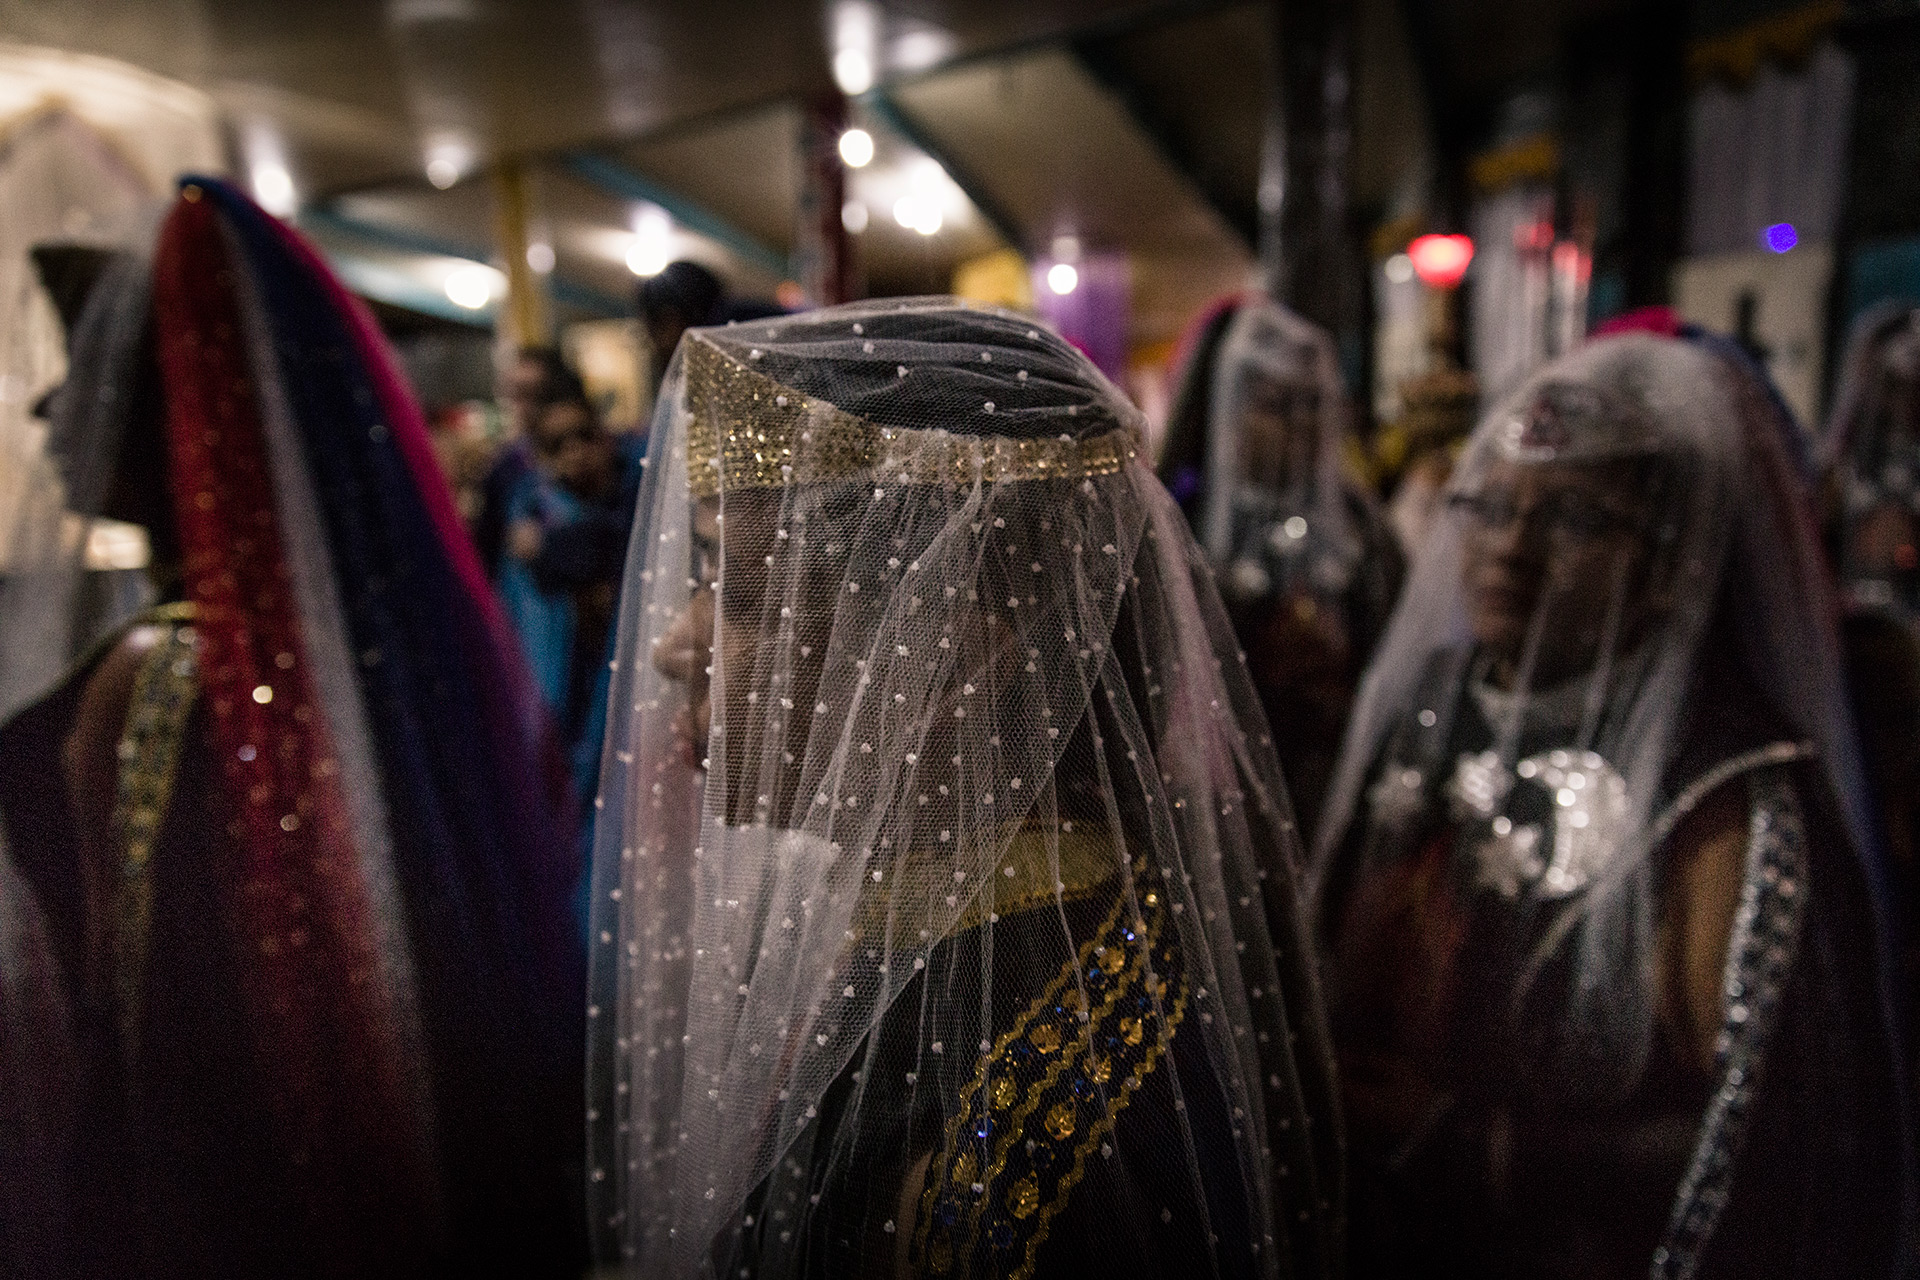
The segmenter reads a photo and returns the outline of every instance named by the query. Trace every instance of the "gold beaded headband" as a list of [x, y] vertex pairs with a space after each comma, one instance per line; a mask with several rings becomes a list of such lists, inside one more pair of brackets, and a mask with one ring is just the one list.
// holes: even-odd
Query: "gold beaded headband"
[[699, 334], [688, 334], [682, 352], [691, 417], [687, 430], [689, 488], [695, 497], [713, 497], [725, 490], [774, 487], [867, 475], [897, 483], [960, 488], [980, 483], [1082, 478], [1116, 473], [1137, 456], [1140, 442], [1135, 430], [1126, 426], [1091, 437], [1038, 439], [958, 434], [941, 429], [884, 428], [756, 372]]

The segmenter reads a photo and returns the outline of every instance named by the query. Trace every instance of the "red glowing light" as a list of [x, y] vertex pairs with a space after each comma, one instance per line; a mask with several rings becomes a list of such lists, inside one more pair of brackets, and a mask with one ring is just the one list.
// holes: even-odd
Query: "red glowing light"
[[1553, 246], [1555, 240], [1553, 224], [1545, 220], [1522, 224], [1515, 228], [1515, 245], [1520, 252], [1545, 252]]
[[1406, 250], [1420, 279], [1431, 287], [1449, 289], [1459, 285], [1474, 255], [1474, 244], [1468, 236], [1429, 234], [1415, 239]]
[[1570, 281], [1585, 284], [1590, 280], [1592, 263], [1591, 258], [1575, 241], [1561, 241], [1552, 247], [1552, 262], [1554, 270]]

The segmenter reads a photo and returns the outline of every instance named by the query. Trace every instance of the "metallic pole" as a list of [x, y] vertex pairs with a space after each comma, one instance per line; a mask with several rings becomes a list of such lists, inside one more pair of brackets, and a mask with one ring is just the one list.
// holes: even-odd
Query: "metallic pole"
[[841, 94], [831, 93], [812, 98], [803, 104], [800, 128], [802, 175], [795, 241], [795, 266], [800, 285], [809, 298], [823, 306], [852, 300], [859, 292], [852, 240], [841, 221], [846, 197], [846, 173], [838, 152], [839, 137], [847, 126], [847, 101]]
[[1259, 201], [1261, 213], [1260, 259], [1270, 295], [1331, 332], [1344, 353], [1361, 345], [1361, 259], [1350, 222], [1354, 24], [1352, 0], [1273, 0], [1268, 9], [1270, 82]]
[[533, 270], [528, 260], [529, 226], [532, 220], [532, 193], [524, 161], [509, 158], [496, 164], [491, 171], [496, 244], [507, 280], [507, 294], [497, 319], [497, 344], [504, 350], [546, 345], [552, 342], [551, 312], [544, 279]]

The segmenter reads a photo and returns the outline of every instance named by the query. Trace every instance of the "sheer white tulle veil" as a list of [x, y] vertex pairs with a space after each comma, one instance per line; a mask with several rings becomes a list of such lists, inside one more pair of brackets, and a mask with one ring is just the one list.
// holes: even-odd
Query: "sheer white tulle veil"
[[[1083, 357], [1027, 317], [935, 298], [859, 305], [688, 334], [662, 386], [623, 591], [595, 849], [590, 1026], [590, 1172], [600, 1244], [645, 1276], [802, 1272], [825, 1218], [844, 1223], [864, 1168], [898, 1170], [886, 1191], [868, 1190], [856, 1229], [900, 1239], [900, 1258], [928, 1256], [934, 1193], [915, 1182], [942, 1143], [915, 1116], [959, 1124], [938, 1082], [967, 1077], [986, 1090], [1039, 998], [1080, 1012], [1055, 1061], [1094, 1063], [1110, 993], [1136, 978], [1140, 1015], [1122, 1031], [1124, 1062], [1049, 1120], [1074, 1165], [1071, 1196], [1099, 1197], [1124, 1167], [1187, 1180], [1200, 1204], [1245, 1203], [1254, 1220], [1211, 1244], [1281, 1275], [1286, 1252], [1330, 1255], [1340, 1202], [1329, 1054], [1294, 886], [1298, 849], [1270, 740], [1197, 545], [1140, 451], [1140, 415]], [[1178, 1037], [1221, 1087], [1226, 1128], [1204, 1157], [1193, 1138], [1130, 1146], [1118, 1118]], [[661, 670], [689, 610], [711, 606], [710, 731], [696, 742], [688, 685]], [[1023, 1234], [1058, 1208], [1013, 1182], [1006, 1223]], [[1129, 949], [1106, 951], [1078, 914], [1102, 902]]]

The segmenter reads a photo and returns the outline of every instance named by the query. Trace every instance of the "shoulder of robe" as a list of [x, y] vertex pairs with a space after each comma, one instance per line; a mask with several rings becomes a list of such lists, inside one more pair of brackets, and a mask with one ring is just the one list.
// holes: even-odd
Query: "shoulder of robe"
[[192, 625], [193, 611], [189, 604], [162, 605], [139, 616], [115, 638], [108, 637], [77, 665], [73, 677], [77, 699], [71, 727], [62, 746], [62, 762], [83, 830], [105, 831], [111, 819], [119, 768], [119, 747], [143, 665], [154, 650], [180, 628]]
[[80, 684], [73, 724], [63, 746], [63, 765], [83, 826], [94, 828], [110, 816], [118, 770], [118, 748], [141, 667], [150, 653], [165, 640], [169, 630], [165, 623], [141, 622], [128, 629], [85, 673]]
[[1748, 791], [1752, 773], [1743, 771], [1716, 785], [1681, 819], [1665, 844], [1659, 926], [1662, 1003], [1677, 1046], [1693, 1067], [1703, 1072], [1711, 1066], [1722, 1021], [1721, 1012], [1726, 956], [1741, 893], [1752, 823]]

